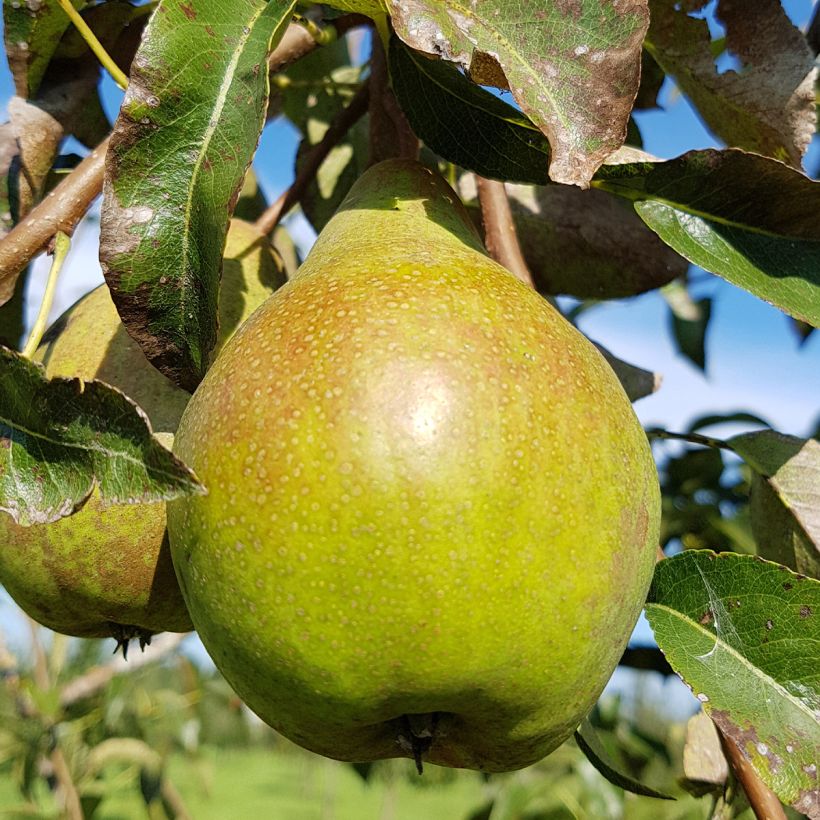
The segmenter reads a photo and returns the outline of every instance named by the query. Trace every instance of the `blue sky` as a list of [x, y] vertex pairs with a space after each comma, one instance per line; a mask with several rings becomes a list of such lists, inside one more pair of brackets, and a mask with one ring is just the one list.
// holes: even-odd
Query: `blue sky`
[[[658, 293], [609, 303], [582, 316], [581, 329], [622, 358], [663, 375], [663, 388], [655, 395], [636, 403], [636, 410], [643, 423], [679, 430], [691, 419], [707, 412], [745, 410], [764, 416], [779, 430], [799, 435], [807, 433], [816, 423], [820, 405], [820, 331], [800, 349], [787, 319], [781, 312], [712, 275], [702, 274], [693, 289], [695, 297], [710, 296], [714, 299], [713, 316], [707, 340], [707, 371], [705, 375], [675, 352], [669, 331], [668, 310]], [[720, 145], [716, 139], [705, 129], [685, 99], [669, 81], [661, 94], [662, 109], [637, 114], [647, 150], [665, 159], [691, 149]], [[267, 126], [255, 166], [264, 190], [272, 199], [290, 183], [297, 142], [296, 131], [284, 121]], [[73, 251], [63, 273], [54, 310], [54, 316], [102, 279], [96, 259], [96, 224], [87, 220], [76, 233]], [[795, 23], [803, 27], [811, 15], [812, 0], [785, 0], [784, 5]], [[32, 312], [37, 310], [47, 263], [38, 262], [29, 293]], [[105, 103], [110, 117], [115, 116], [121, 94], [108, 78], [103, 82]], [[4, 58], [0, 70], [0, 121], [12, 88]], [[12, 625], [12, 604], [0, 597], [0, 623]], [[820, 142], [816, 137], [806, 164], [811, 169], [820, 166]], [[310, 230], [298, 218], [292, 224], [304, 243], [310, 242]]]

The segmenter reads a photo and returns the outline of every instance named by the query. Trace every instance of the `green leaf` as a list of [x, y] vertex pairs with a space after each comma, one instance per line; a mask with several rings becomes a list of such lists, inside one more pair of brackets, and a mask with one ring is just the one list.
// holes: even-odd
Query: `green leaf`
[[726, 27], [726, 47], [741, 66], [740, 70], [718, 71], [707, 21], [690, 16], [688, 6], [668, 0], [650, 0], [651, 22], [646, 44], [652, 56], [690, 98], [709, 128], [727, 144], [786, 161], [798, 168], [815, 129], [814, 79], [814, 58], [804, 36], [790, 21], [779, 0], [757, 0], [753, 3], [719, 3], [716, 15]]
[[43, 367], [0, 346], [0, 511], [10, 514], [22, 526], [53, 522], [80, 509], [97, 485], [104, 503], [136, 503], [165, 500], [204, 491], [192, 472], [152, 436], [147, 418], [137, 405], [113, 387], [99, 381], [84, 382], [80, 379], [46, 378]]
[[391, 39], [388, 57], [392, 88], [414, 131], [432, 151], [450, 162], [488, 178], [517, 182], [544, 184], [548, 182], [547, 165], [549, 145], [543, 134], [519, 111], [466, 78], [452, 63], [431, 59], [409, 48], [395, 37]]
[[674, 669], [690, 687], [727, 738], [737, 744], [763, 780], [783, 802], [815, 816], [820, 805], [817, 752], [820, 747], [820, 583], [755, 557], [705, 551], [688, 551], [658, 563], [646, 605], [646, 613], [658, 644]]
[[617, 358], [607, 349], [596, 343], [596, 347], [616, 374], [630, 401], [634, 402], [652, 394], [660, 389], [662, 378], [660, 374], [648, 371]]
[[625, 773], [618, 771], [610, 760], [606, 750], [600, 740], [595, 729], [587, 718], [586, 718], [575, 732], [575, 739], [578, 745], [595, 769], [611, 783], [631, 793], [666, 800], [674, 800], [674, 798], [661, 792], [655, 790], [635, 780]]
[[767, 301], [798, 319], [820, 326], [820, 199], [820, 184], [779, 162], [735, 149], [693, 151], [671, 161], [609, 165], [601, 169], [597, 186], [633, 200], [640, 217], [668, 244], [688, 260]]
[[[39, 0], [35, 3], [18, 0], [3, 0], [4, 34], [5, 48], [17, 95], [23, 98], [28, 98], [36, 93], [50, 61], [60, 42], [60, 38], [70, 24], [70, 20], [56, 0]], [[85, 0], [71, 0], [72, 5], [78, 9], [86, 5]]]
[[181, 0], [163, 0], [147, 26], [131, 70], [131, 79], [109, 147], [102, 213], [100, 255], [106, 278], [121, 317], [152, 363], [179, 385], [192, 391], [204, 373], [216, 338], [217, 306], [221, 259], [230, 214], [263, 127], [268, 95], [266, 59], [288, 24], [295, 0], [234, 0], [230, 5], [219, 0], [200, 0], [194, 6]]
[[752, 485], [750, 508], [753, 532], [761, 555], [815, 578], [820, 578], [820, 441], [784, 435], [771, 430], [766, 430], [734, 437], [726, 443], [756, 471]]
[[508, 88], [521, 109], [549, 139], [552, 151], [549, 173], [554, 181], [587, 187], [592, 176], [607, 156], [623, 144], [631, 109], [639, 84], [641, 46], [649, 21], [646, 0], [587, 0], [570, 4], [541, 0], [524, 4], [517, 0], [478, 0], [442, 3], [431, 0], [388, 0], [394, 30], [410, 47], [460, 64], [478, 84]]
[[706, 370], [706, 361], [705, 340], [711, 314], [712, 299], [706, 298], [694, 301], [689, 294], [684, 282], [676, 281], [664, 287], [661, 292], [670, 308], [672, 331], [679, 351], [702, 370]]

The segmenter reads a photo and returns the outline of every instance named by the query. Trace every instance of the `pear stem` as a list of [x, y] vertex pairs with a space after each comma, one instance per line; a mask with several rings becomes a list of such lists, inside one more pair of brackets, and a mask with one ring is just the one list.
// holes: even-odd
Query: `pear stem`
[[311, 149], [291, 186], [273, 203], [265, 211], [255, 222], [255, 226], [262, 234], [270, 234], [291, 208], [297, 204], [315, 177], [321, 165], [334, 147], [341, 141], [353, 125], [361, 119], [367, 111], [370, 97], [370, 81], [365, 79], [348, 106], [341, 111], [332, 121], [321, 141]]
[[389, 46], [389, 31], [386, 20], [376, 21], [380, 36], [372, 37], [371, 64], [371, 91], [369, 112], [370, 118], [369, 146], [370, 150], [369, 164], [372, 165], [384, 160], [397, 158], [417, 160], [419, 155], [420, 141], [413, 131], [391, 88], [387, 61], [386, 50]]
[[55, 237], [55, 244], [52, 263], [50, 269], [43, 298], [35, 321], [27, 341], [21, 352], [24, 357], [29, 358], [33, 355], [39, 345], [47, 326], [48, 318], [52, 306], [58, 278], [71, 244], [70, 238], [63, 231], [58, 231]]
[[496, 180], [492, 180], [476, 175], [476, 180], [485, 232], [485, 244], [491, 257], [505, 267], [517, 278], [530, 287], [535, 288], [532, 275], [522, 253], [504, 182]]

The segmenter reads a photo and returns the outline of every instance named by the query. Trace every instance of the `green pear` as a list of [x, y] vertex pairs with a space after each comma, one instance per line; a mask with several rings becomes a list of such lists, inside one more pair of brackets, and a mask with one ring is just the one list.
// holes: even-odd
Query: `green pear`
[[[132, 636], [144, 641], [156, 631], [188, 631], [193, 628], [176, 580], [168, 545], [164, 503], [104, 506], [97, 490], [78, 513], [50, 524], [20, 527], [8, 516], [0, 513], [0, 581], [25, 612], [42, 624], [62, 633], [83, 637], [114, 637], [125, 646]], [[50, 329], [35, 357], [45, 365], [47, 376], [77, 376], [85, 380], [99, 379], [116, 386], [143, 408], [162, 443], [170, 448], [180, 418], [190, 396], [156, 370], [124, 329], [106, 285], [102, 285], [67, 310]], [[228, 234], [219, 309], [221, 327], [217, 349], [283, 279], [264, 238], [250, 224], [234, 221]]]
[[647, 440], [617, 379], [598, 351], [549, 304], [485, 254], [464, 208], [444, 180], [417, 163], [395, 159], [374, 166], [357, 181], [295, 277], [264, 304], [225, 346], [184, 412], [174, 449], [206, 485], [209, 494], [168, 503], [172, 556], [194, 624], [218, 668], [255, 713], [290, 739], [325, 756], [354, 761], [404, 756], [450, 766], [496, 771], [516, 769], [537, 761], [569, 737], [592, 706], [616, 665], [644, 601], [655, 560], [660, 503], [657, 475]]

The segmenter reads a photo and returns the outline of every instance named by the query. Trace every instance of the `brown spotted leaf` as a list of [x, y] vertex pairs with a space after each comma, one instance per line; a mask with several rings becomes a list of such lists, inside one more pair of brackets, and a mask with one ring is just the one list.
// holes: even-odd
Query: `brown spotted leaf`
[[629, 116], [639, 83], [641, 45], [648, 23], [647, 1], [643, 0], [541, 0], [525, 4], [517, 0], [474, 0], [467, 2], [420, 0], [391, 0], [388, 4], [396, 34], [412, 48], [462, 65], [476, 83], [509, 89], [525, 114], [548, 137], [552, 151], [549, 173], [552, 180], [587, 187], [591, 177], [607, 156], [624, 142]]
[[182, 387], [192, 390], [203, 376], [216, 339], [218, 295], [222, 254], [229, 219], [263, 126], [268, 96], [266, 57], [287, 26], [295, 0], [195, 0], [163, 0], [149, 22], [131, 68], [131, 80], [115, 127], [107, 157], [101, 227], [100, 257], [112, 296], [126, 326], [155, 366]]
[[121, 392], [102, 382], [62, 378], [48, 379], [42, 366], [0, 346], [0, 515], [9, 514], [22, 526], [52, 522], [79, 510], [97, 485], [104, 503], [130, 503], [168, 500], [186, 494], [204, 491], [191, 471], [152, 436], [146, 414]]
[[657, 563], [645, 610], [657, 642], [672, 667], [689, 686], [727, 738], [738, 746], [765, 783], [786, 803], [814, 819], [820, 818], [820, 785], [818, 769], [820, 744], [820, 582], [753, 556], [690, 550]]
[[814, 86], [817, 73], [812, 52], [804, 36], [790, 21], [778, 0], [720, 0], [717, 7], [718, 19], [726, 26], [726, 50], [740, 61], [740, 68], [718, 73], [707, 21], [689, 15], [689, 6], [669, 0], [650, 0], [651, 24], [646, 45], [655, 60], [689, 97], [711, 130], [728, 144], [779, 159], [798, 167], [815, 130], [816, 122]]

